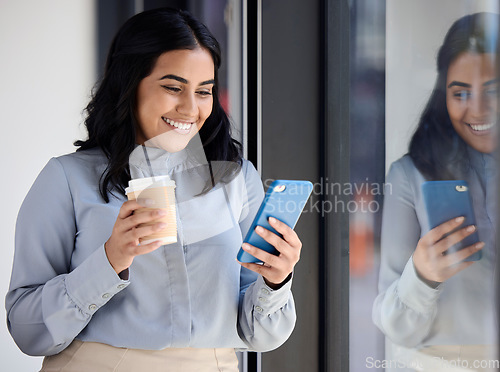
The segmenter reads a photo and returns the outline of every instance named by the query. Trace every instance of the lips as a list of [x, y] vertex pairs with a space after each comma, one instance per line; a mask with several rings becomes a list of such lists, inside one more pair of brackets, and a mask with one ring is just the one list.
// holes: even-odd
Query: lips
[[185, 134], [189, 133], [194, 123], [192, 122], [187, 122], [175, 121], [171, 119], [162, 116], [162, 120], [168, 125], [172, 127], [176, 132], [180, 133]]
[[478, 132], [484, 132], [489, 130], [494, 127], [496, 123], [474, 123], [476, 124], [470, 123], [466, 123], [473, 131]]

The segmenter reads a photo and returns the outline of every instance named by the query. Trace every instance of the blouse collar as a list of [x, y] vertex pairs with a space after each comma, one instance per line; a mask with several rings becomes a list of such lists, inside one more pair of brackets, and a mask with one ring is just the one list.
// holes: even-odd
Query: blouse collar
[[208, 163], [199, 134], [196, 134], [184, 149], [177, 152], [169, 152], [161, 148], [137, 145], [129, 157], [129, 162], [131, 177], [132, 179], [146, 177], [165, 175], [170, 175], [174, 172], [180, 169], [184, 170], [197, 167]]

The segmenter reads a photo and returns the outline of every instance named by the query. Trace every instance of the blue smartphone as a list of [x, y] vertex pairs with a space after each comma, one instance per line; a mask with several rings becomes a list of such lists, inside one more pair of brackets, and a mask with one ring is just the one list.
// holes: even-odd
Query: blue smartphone
[[[476, 222], [473, 210], [469, 191], [469, 187], [466, 181], [460, 180], [454, 180], [452, 181], [430, 181], [422, 183], [422, 193], [426, 209], [430, 227], [433, 228], [447, 221], [464, 215], [465, 219], [464, 223], [452, 232], [469, 225], [476, 225]], [[479, 237], [476, 230], [475, 232], [456, 244], [449, 248], [447, 252], [452, 253], [471, 245], [479, 242]], [[482, 259], [482, 251], [478, 251], [463, 261], [476, 261]]]
[[[283, 222], [292, 228], [294, 228], [302, 212], [313, 189], [312, 183], [308, 181], [296, 180], [275, 180], [270, 186], [267, 191], [264, 199], [254, 219], [244, 240], [247, 243], [273, 254], [278, 255], [278, 251], [255, 232], [256, 226], [261, 226], [281, 236], [276, 230], [271, 227], [268, 221], [269, 217], [273, 217]], [[262, 262], [240, 248], [236, 258], [241, 262], [245, 262], [260, 263]]]

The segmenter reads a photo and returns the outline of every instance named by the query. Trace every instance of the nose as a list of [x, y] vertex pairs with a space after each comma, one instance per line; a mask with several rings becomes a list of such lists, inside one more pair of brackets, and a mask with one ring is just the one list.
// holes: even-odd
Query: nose
[[189, 92], [185, 91], [179, 98], [179, 100], [176, 109], [177, 112], [187, 118], [193, 118], [197, 116], [198, 110], [198, 106], [196, 101], [195, 92]]

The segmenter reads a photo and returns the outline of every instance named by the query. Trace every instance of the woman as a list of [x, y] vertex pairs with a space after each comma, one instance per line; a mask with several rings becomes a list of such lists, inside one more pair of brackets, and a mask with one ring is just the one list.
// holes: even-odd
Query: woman
[[[498, 14], [479, 13], [466, 16], [456, 21], [449, 30], [439, 51], [437, 59], [438, 74], [436, 84], [410, 143], [408, 154], [391, 165], [386, 182], [391, 185], [392, 192], [385, 195], [381, 241], [382, 255], [379, 283], [379, 294], [374, 303], [373, 312], [374, 322], [392, 343], [451, 360], [471, 358], [478, 359], [485, 357], [485, 345], [495, 342], [494, 313], [493, 263], [496, 249], [495, 230], [497, 219], [497, 193], [495, 152], [497, 143], [498, 87], [498, 74], [495, 67], [498, 32]], [[428, 225], [421, 190], [421, 183], [431, 180], [449, 180], [465, 179], [470, 186], [477, 226], [473, 226], [459, 216], [431, 230]], [[477, 230], [481, 241], [455, 253], [445, 253], [449, 248]], [[483, 256], [481, 261], [463, 261], [480, 250]], [[444, 235], [455, 230], [449, 237], [442, 239]]]
[[[217, 72], [220, 65], [220, 50], [217, 42], [207, 29], [186, 12], [169, 9], [157, 9], [138, 14], [127, 21], [118, 32], [111, 46], [102, 81], [87, 109], [88, 140], [75, 142], [79, 149], [75, 153], [51, 159], [35, 181], [20, 210], [16, 228], [16, 248], [10, 288], [6, 298], [9, 330], [19, 347], [28, 355], [46, 355], [42, 371], [157, 371], [237, 371], [237, 361], [234, 350], [271, 350], [282, 344], [291, 333], [295, 322], [295, 309], [290, 289], [292, 271], [299, 258], [301, 243], [294, 231], [275, 219], [271, 223], [284, 238], [262, 229], [257, 232], [280, 251], [280, 256], [273, 256], [250, 245], [243, 248], [263, 261], [264, 265], [237, 263], [235, 257], [263, 197], [262, 183], [254, 167], [241, 157], [240, 144], [231, 138], [229, 121], [219, 102]], [[160, 208], [146, 213], [133, 213], [148, 204], [125, 200], [124, 189], [131, 178], [139, 177], [153, 170], [132, 156], [138, 145], [150, 151], [153, 165], [157, 167], [163, 161], [163, 169], [176, 183], [178, 242], [166, 246], [157, 241], [141, 245], [138, 240], [162, 228]], [[154, 146], [157, 138], [162, 146]]]

